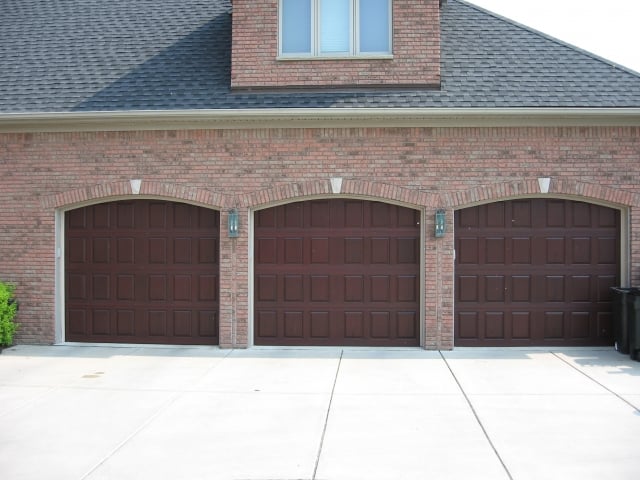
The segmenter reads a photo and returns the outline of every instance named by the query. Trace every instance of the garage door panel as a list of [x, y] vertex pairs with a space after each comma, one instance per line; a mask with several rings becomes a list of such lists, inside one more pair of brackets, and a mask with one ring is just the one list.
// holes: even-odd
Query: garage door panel
[[555, 238], [551, 237], [545, 239], [546, 253], [545, 260], [545, 264], [549, 265], [558, 264], [565, 264], [566, 254], [565, 238]]
[[612, 334], [613, 328], [613, 314], [609, 311], [605, 311], [601, 312], [598, 312], [596, 316], [596, 324], [597, 330], [596, 334], [599, 338], [603, 338], [605, 341], [609, 340]]
[[208, 311], [199, 311], [198, 332], [199, 336], [204, 337], [217, 337], [217, 333], [219, 328], [218, 315], [217, 311], [210, 310]]
[[218, 302], [218, 292], [219, 288], [218, 281], [218, 277], [214, 275], [198, 275], [198, 300], [201, 302]]
[[480, 263], [480, 253], [479, 239], [474, 237], [462, 237], [457, 240], [456, 257], [459, 264], [476, 265]]
[[[486, 223], [488, 227], [493, 227], [504, 228], [506, 219], [505, 214], [505, 205], [501, 203], [495, 203], [487, 206], [486, 213]], [[485, 212], [478, 212], [478, 218]], [[476, 227], [478, 224], [476, 221]]]
[[167, 311], [154, 311], [152, 310], [148, 312], [149, 332], [150, 337], [164, 337], [169, 336], [168, 328], [167, 315]]
[[[510, 226], [514, 228], [530, 228], [533, 226], [532, 221], [533, 217], [532, 212], [532, 202], [526, 201], [513, 201], [511, 205], [511, 219]], [[509, 229], [509, 224], [505, 222], [505, 227]], [[508, 205], [504, 206], [508, 208]]]
[[371, 312], [370, 317], [370, 330], [372, 338], [383, 339], [389, 338], [391, 335], [391, 325], [390, 312]]
[[162, 301], [167, 299], [167, 280], [165, 275], [150, 275], [148, 279], [148, 299], [151, 301]]
[[409, 311], [405, 312], [397, 312], [397, 334], [398, 338], [412, 340], [418, 337], [419, 331], [418, 316], [416, 311]]
[[475, 275], [458, 275], [457, 290], [458, 302], [477, 302], [480, 300], [479, 289], [479, 277]]
[[165, 203], [149, 203], [147, 209], [148, 210], [149, 226], [151, 228], [166, 229], [168, 220], [167, 217], [167, 209]]
[[300, 302], [304, 301], [304, 279], [303, 275], [284, 275], [284, 299], [289, 302], [294, 301]]
[[511, 263], [516, 264], [523, 264], [527, 265], [532, 263], [532, 248], [531, 244], [532, 240], [530, 237], [516, 237], [511, 240], [512, 245], [511, 250]]
[[128, 309], [120, 309], [116, 311], [116, 335], [124, 337], [134, 337], [135, 331], [135, 314], [134, 310]]
[[330, 299], [330, 281], [328, 275], [312, 275], [310, 279], [311, 281], [311, 289], [310, 300], [313, 302], [328, 302]]
[[596, 263], [600, 265], [615, 265], [618, 261], [618, 251], [617, 245], [618, 243], [616, 238], [608, 237], [603, 238], [597, 238], [597, 252], [596, 256], [597, 260]]
[[591, 324], [591, 319], [592, 315], [588, 312], [570, 312], [570, 321], [571, 337], [577, 339], [587, 339], [593, 335]]
[[371, 263], [378, 264], [386, 264], [390, 263], [390, 238], [371, 238]]
[[[524, 199], [474, 207], [456, 212], [456, 254], [455, 331], [456, 345], [607, 345], [612, 341], [610, 323], [611, 300], [610, 287], [619, 285], [620, 237], [619, 212], [605, 207], [559, 199]], [[503, 229], [495, 218], [503, 210], [505, 219]], [[502, 247], [504, 255], [502, 260], [499, 251]]]
[[85, 335], [87, 332], [87, 318], [86, 320], [87, 313], [85, 310], [71, 309], [67, 309], [67, 331], [73, 334], [78, 335]]
[[304, 227], [303, 218], [303, 210], [301, 205], [297, 204], [288, 204], [284, 206], [284, 227], [293, 227], [302, 228]]
[[330, 206], [328, 201], [316, 201], [311, 206], [311, 227], [327, 228], [330, 224]]
[[67, 253], [68, 263], [85, 263], [87, 260], [87, 252], [86, 239], [82, 238], [73, 238], [68, 242]]
[[93, 228], [99, 229], [104, 228], [109, 228], [112, 226], [111, 219], [111, 213], [112, 209], [107, 205], [104, 204], [100, 205], [96, 205], [93, 212], [92, 219], [92, 224]]
[[[218, 212], [190, 205], [152, 200], [137, 200], [106, 203], [67, 212], [65, 236], [66, 246], [66, 340], [92, 342], [207, 344], [217, 343], [217, 330], [213, 336], [209, 334], [210, 326], [197, 328], [198, 318], [211, 318], [210, 312], [218, 309], [218, 263]], [[84, 311], [87, 325], [82, 332], [72, 326], [75, 311]], [[92, 282], [84, 287], [92, 295], [77, 296], [83, 291], [74, 282], [74, 276], [83, 276]], [[90, 245], [85, 258], [71, 252], [79, 245]], [[98, 312], [110, 312], [108, 323], [104, 313], [97, 319]], [[185, 317], [190, 316], [188, 329]], [[157, 308], [165, 303], [168, 308]]]
[[304, 338], [303, 317], [303, 311], [289, 311], [284, 313], [284, 336], [289, 339], [296, 338]]
[[329, 340], [330, 335], [330, 316], [329, 312], [325, 311], [312, 311], [310, 314], [310, 334], [312, 338]]
[[566, 203], [562, 200], [548, 200], [546, 203], [545, 214], [546, 212], [545, 219], [546, 221], [544, 225], [546, 227], [563, 227], [567, 225], [566, 214]]
[[563, 339], [565, 335], [564, 314], [563, 312], [546, 311], [548, 312], [544, 312], [544, 339]]
[[109, 238], [94, 238], [92, 244], [91, 256], [93, 264], [107, 263], [110, 261], [111, 239]]
[[596, 218], [596, 226], [601, 227], [616, 228], [619, 220], [618, 214], [619, 213], [612, 209], [607, 209], [601, 208], [597, 209]]
[[[95, 309], [90, 313], [92, 314], [91, 325], [91, 333], [95, 335], [111, 335], [111, 313], [109, 310], [101, 309]], [[82, 331], [77, 333], [83, 333]]]
[[573, 217], [572, 227], [591, 227], [593, 223], [592, 212], [591, 205], [584, 203], [575, 202], [571, 204], [571, 209]]
[[[276, 207], [256, 213], [255, 246], [255, 317], [254, 340], [256, 344], [283, 345], [417, 345], [419, 341], [417, 332], [419, 252], [419, 212], [393, 205], [352, 199], [312, 200]], [[293, 238], [299, 239], [296, 256], [301, 263], [288, 263], [286, 242]], [[274, 243], [283, 256], [278, 255], [274, 262], [264, 262], [263, 259], [273, 260]], [[286, 220], [295, 211], [296, 222]]]
[[506, 290], [505, 285], [505, 276], [484, 276], [485, 292], [485, 296], [484, 298], [486, 302], [504, 302]]
[[364, 335], [364, 318], [363, 312], [355, 311], [350, 312], [344, 312], [344, 338], [362, 338]]
[[343, 205], [344, 219], [344, 223], [341, 224], [337, 216], [336, 221], [331, 223], [331, 227], [343, 226], [347, 228], [356, 228], [363, 227], [364, 223], [364, 206], [362, 202], [356, 201], [346, 200]]
[[596, 300], [598, 303], [609, 304], [612, 300], [612, 295], [611, 288], [619, 285], [617, 276], [611, 275], [599, 275], [596, 277], [597, 289], [597, 296]]
[[532, 277], [528, 275], [524, 276], [518, 275], [520, 276], [511, 276], [511, 302], [521, 302], [528, 303], [532, 302]]
[[594, 296], [591, 286], [592, 277], [585, 275], [574, 275], [570, 277], [569, 301], [579, 303], [586, 302], [591, 302]]
[[320, 238], [311, 238], [311, 264], [325, 264], [329, 262], [330, 256], [330, 252], [329, 248], [330, 244], [328, 237], [324, 237]]
[[527, 311], [528, 312], [523, 312], [513, 311], [511, 317], [512, 323], [511, 321], [512, 338], [518, 340], [525, 340], [531, 338], [531, 321], [532, 313]]
[[277, 337], [278, 333], [277, 322], [277, 314], [275, 311], [261, 310], [257, 314], [257, 332], [260, 337], [269, 338], [269, 337], [273, 338]]
[[134, 238], [129, 237], [117, 238], [117, 263], [124, 264], [131, 264], [135, 263], [135, 242]]
[[387, 275], [378, 275], [370, 277], [370, 298], [372, 302], [386, 302], [390, 301], [391, 297], [391, 278]]
[[485, 315], [485, 333], [484, 337], [488, 339], [505, 339], [505, 316], [504, 312], [487, 312]]
[[418, 239], [414, 237], [410, 238], [398, 238], [396, 241], [396, 247], [397, 263], [404, 264], [417, 264], [419, 257], [419, 248]]
[[478, 312], [463, 312], [465, 311], [456, 313], [457, 323], [455, 326], [457, 337], [463, 339], [477, 340], [479, 337], [479, 316]]
[[344, 238], [344, 258], [343, 262], [346, 264], [362, 264], [364, 260], [364, 238], [359, 237], [357, 238]]
[[364, 276], [360, 275], [345, 275], [344, 278], [344, 291], [343, 298], [345, 302], [364, 302]]
[[505, 238], [490, 238], [492, 237], [486, 239], [484, 243], [485, 249], [485, 258], [487, 264], [505, 264]]

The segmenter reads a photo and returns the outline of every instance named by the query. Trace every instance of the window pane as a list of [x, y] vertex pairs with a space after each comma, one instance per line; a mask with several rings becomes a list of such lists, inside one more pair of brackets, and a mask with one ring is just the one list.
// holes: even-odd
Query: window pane
[[389, 30], [390, 26], [389, 15], [389, 0], [360, 0], [359, 7], [360, 52], [364, 53], [373, 52], [390, 52], [389, 37]]
[[303, 53], [307, 54], [311, 53], [311, 0], [282, 0], [282, 10], [281, 14], [282, 18], [282, 45], [282, 54], [290, 54]]
[[321, 53], [349, 53], [350, 49], [350, 0], [320, 0], [320, 49]]

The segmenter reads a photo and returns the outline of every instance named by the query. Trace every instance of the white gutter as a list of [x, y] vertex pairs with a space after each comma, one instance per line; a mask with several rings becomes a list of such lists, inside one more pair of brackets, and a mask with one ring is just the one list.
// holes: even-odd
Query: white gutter
[[22, 113], [0, 113], [0, 132], [48, 132], [212, 129], [287, 128], [395, 127], [489, 127], [610, 126], [640, 126], [640, 108], [409, 108], [282, 108], [275, 109], [159, 110], [80, 112]]

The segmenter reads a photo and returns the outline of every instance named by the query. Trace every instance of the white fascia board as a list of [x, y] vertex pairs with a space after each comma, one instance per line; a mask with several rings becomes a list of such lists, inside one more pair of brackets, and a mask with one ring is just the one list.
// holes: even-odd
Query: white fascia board
[[0, 113], [0, 132], [50, 132], [214, 129], [289, 128], [405, 127], [526, 127], [577, 126], [640, 126], [640, 108], [494, 108], [490, 109], [472, 108], [323, 108], [243, 109], [123, 111], [93, 112]]

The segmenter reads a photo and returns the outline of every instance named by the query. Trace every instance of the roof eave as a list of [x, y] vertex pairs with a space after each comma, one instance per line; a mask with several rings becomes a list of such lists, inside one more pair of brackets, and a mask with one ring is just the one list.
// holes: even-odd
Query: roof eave
[[640, 126], [640, 107], [627, 108], [322, 108], [303, 108], [186, 110], [156, 110], [75, 112], [0, 113], [0, 132], [132, 131], [137, 130], [247, 129], [252, 128], [397, 127], [538, 127], [561, 126]]

